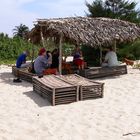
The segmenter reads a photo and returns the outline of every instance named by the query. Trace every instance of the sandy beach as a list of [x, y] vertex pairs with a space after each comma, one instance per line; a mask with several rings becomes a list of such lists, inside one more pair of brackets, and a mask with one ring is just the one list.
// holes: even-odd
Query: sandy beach
[[37, 94], [33, 92], [32, 84], [22, 80], [22, 83], [13, 83], [13, 79], [14, 77], [11, 73], [11, 67], [5, 66], [0, 66], [0, 140], [140, 140], [140, 70], [128, 67], [128, 74], [114, 77], [109, 77], [97, 79], [95, 81], [105, 83], [104, 90], [104, 97], [99, 99], [87, 100], [64, 105], [52, 106], [50, 104], [46, 99], [44, 99]]

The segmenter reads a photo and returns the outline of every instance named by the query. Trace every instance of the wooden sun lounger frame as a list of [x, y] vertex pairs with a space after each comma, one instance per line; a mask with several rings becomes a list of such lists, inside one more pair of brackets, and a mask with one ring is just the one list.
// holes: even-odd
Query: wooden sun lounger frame
[[87, 69], [81, 70], [80, 69], [79, 75], [80, 75], [89, 79], [104, 77], [109, 76], [115, 76], [125, 74], [127, 74], [127, 66], [125, 65], [118, 65], [120, 66], [106, 67], [92, 67]]
[[30, 72], [29, 72], [27, 68], [18, 68], [15, 66], [13, 66], [12, 69], [12, 74], [17, 77], [21, 78], [21, 79], [29, 82], [33, 82], [32, 81], [33, 76], [37, 76], [37, 75]]
[[[78, 86], [71, 84], [67, 82], [65, 82], [55, 77], [54, 75], [47, 75], [40, 79], [37, 77], [33, 77], [33, 90], [40, 95], [48, 99], [50, 103], [54, 106], [54, 105], [65, 104], [75, 102], [79, 100], [79, 93], [78, 95], [79, 88]], [[55, 89], [53, 85], [57, 85], [57, 81], [58, 82], [63, 84], [66, 83], [67, 86], [65, 87], [61, 87], [61, 84], [59, 84], [59, 87], [57, 87], [55, 86]], [[46, 83], [54, 83], [52, 84], [45, 84], [44, 80], [47, 80]], [[50, 80], [52, 81], [49, 81], [49, 76], [50, 78]], [[53, 77], [53, 81], [51, 78], [51, 77]]]
[[[65, 80], [64, 78], [54, 75], [47, 75], [42, 78], [44, 78], [47, 76], [51, 76], [55, 79], [54, 86], [56, 81], [58, 80], [66, 83], [70, 86], [61, 88], [60, 86], [57, 88], [53, 88], [53, 86], [49, 86], [47, 83], [47, 85], [40, 81], [36, 75], [28, 72], [27, 69], [19, 69], [15, 67], [12, 67], [12, 73], [16, 76], [18, 76], [19, 75], [21, 79], [31, 82], [33, 82], [33, 90], [42, 96], [48, 99], [52, 105], [54, 105], [70, 103], [81, 100], [83, 100], [95, 98], [101, 98], [103, 97], [104, 87], [104, 83], [95, 82], [90, 80], [86, 78], [85, 77], [84, 79], [93, 84], [88, 85], [82, 84], [83, 85], [68, 80]], [[72, 75], [80, 80], [81, 80], [84, 78], [80, 76], [76, 74], [70, 74]], [[64, 76], [68, 76], [70, 75], [66, 75]]]
[[[96, 82], [80, 76], [76, 74], [70, 74], [68, 75], [64, 75], [62, 76], [56, 75], [56, 77], [66, 82], [68, 82], [74, 85], [80, 86], [79, 87], [79, 100], [83, 100], [97, 98], [101, 98], [103, 97], [104, 87], [104, 83], [102, 83]], [[69, 76], [73, 76], [74, 80], [73, 81], [68, 79], [70, 78], [69, 77]], [[86, 81], [90, 83], [90, 85], [88, 85], [84, 84], [84, 81]], [[83, 81], [83, 84], [80, 82]], [[66, 78], [67, 76], [68, 78]]]

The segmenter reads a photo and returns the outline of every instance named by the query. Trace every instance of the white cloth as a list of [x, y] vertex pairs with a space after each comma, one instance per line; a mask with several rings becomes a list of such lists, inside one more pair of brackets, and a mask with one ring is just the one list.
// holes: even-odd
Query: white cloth
[[119, 65], [117, 58], [117, 56], [115, 52], [114, 51], [110, 51], [106, 54], [105, 58], [105, 62], [107, 62], [107, 66], [115, 66]]
[[28, 63], [21, 64], [20, 68], [24, 68], [31, 67], [31, 62], [26, 62]]

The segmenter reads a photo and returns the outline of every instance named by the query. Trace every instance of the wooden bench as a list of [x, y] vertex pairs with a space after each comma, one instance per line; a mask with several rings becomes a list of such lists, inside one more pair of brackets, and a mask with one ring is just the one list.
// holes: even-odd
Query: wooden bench
[[17, 68], [16, 66], [12, 66], [12, 74], [17, 77], [18, 75], [19, 70], [22, 69], [27, 69], [25, 68]]
[[127, 74], [127, 66], [125, 65], [118, 65], [120, 66], [106, 67], [93, 67], [82, 70], [79, 71], [79, 75], [80, 75], [89, 79], [104, 77], [109, 76], [115, 76], [125, 74]]
[[55, 77], [59, 78], [60, 79], [68, 82], [74, 85], [80, 86], [79, 87], [79, 100], [83, 100], [95, 98], [102, 98], [103, 96], [104, 83], [95, 82], [88, 79], [80, 76], [76, 74], [71, 74], [69, 75], [56, 75]]
[[18, 68], [15, 66], [13, 66], [12, 69], [12, 74], [17, 77], [21, 78], [21, 79], [29, 82], [33, 82], [32, 81], [33, 76], [35, 76], [37, 75], [28, 71], [28, 68]]
[[79, 100], [78, 87], [78, 86], [68, 83], [69, 82], [64, 82], [64, 81], [57, 78], [53, 75], [48, 75], [41, 78], [35, 77], [33, 77], [33, 90], [42, 96], [48, 99], [52, 105], [64, 104], [69, 103], [75, 102]]

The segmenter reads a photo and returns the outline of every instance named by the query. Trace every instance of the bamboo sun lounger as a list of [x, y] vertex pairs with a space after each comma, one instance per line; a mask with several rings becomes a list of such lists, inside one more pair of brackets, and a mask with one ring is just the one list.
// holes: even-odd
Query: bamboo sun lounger
[[34, 76], [35, 76], [37, 75], [28, 71], [28, 68], [18, 68], [15, 66], [13, 66], [12, 69], [12, 74], [17, 77], [19, 77], [23, 80], [30, 82], [32, 82], [33, 75]]
[[74, 85], [75, 85], [79, 86], [79, 100], [83, 100], [95, 98], [99, 98], [103, 97], [103, 95], [104, 83], [95, 82], [88, 79], [80, 76], [76, 74], [71, 74], [69, 75], [56, 75], [56, 77], [60, 79], [68, 82]]
[[52, 105], [54, 105], [70, 103], [78, 101], [79, 97], [77, 96], [79, 96], [78, 91], [78, 86], [74, 85], [57, 78], [53, 75], [48, 75], [41, 78], [36, 77], [38, 76], [34, 77], [33, 78], [33, 90], [42, 96], [48, 99]]
[[81, 70], [80, 69], [79, 75], [80, 75], [89, 79], [104, 77], [109, 76], [115, 76], [125, 74], [127, 74], [127, 66], [125, 65], [118, 65], [120, 66], [106, 67], [92, 67], [87, 69]]

